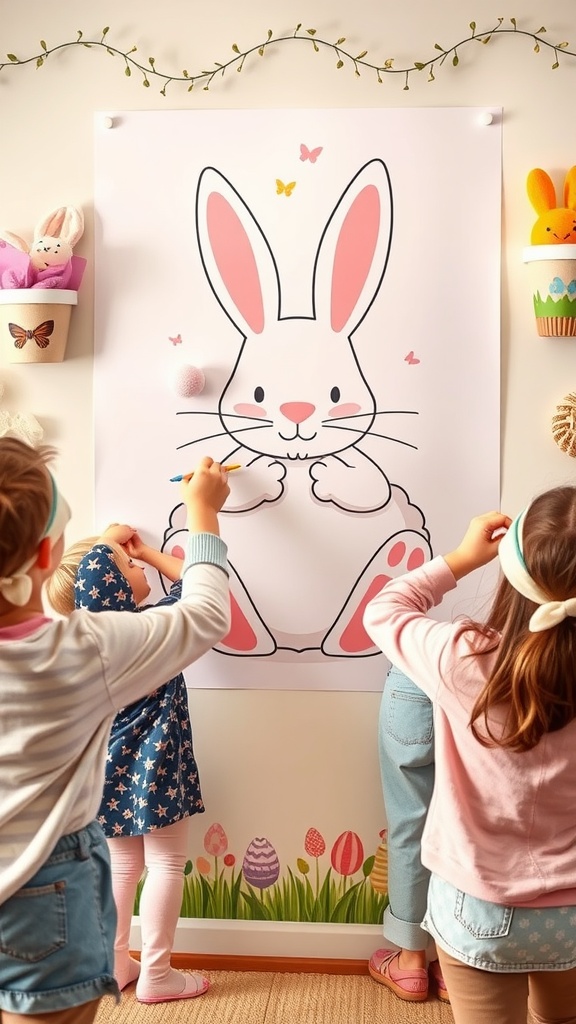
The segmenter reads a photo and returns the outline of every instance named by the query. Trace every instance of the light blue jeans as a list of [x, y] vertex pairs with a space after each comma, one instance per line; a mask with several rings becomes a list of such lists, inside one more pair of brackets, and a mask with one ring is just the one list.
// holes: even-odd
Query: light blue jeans
[[24, 1016], [37, 1015], [35, 1019], [54, 1012], [79, 1007], [106, 994], [120, 996], [113, 974], [114, 958], [114, 940], [117, 917], [112, 892], [108, 849], [100, 824], [93, 822], [81, 830], [61, 838], [43, 865], [25, 885], [0, 906], [0, 1020], [4, 1011]]
[[400, 671], [392, 667], [385, 683], [379, 714], [379, 758], [388, 832], [388, 885], [389, 905], [384, 913], [383, 930], [386, 938], [399, 947], [411, 950], [425, 950], [431, 942], [430, 935], [421, 927], [426, 911], [430, 872], [422, 865], [420, 857], [421, 838], [434, 784], [434, 742], [432, 704], [420, 689]]

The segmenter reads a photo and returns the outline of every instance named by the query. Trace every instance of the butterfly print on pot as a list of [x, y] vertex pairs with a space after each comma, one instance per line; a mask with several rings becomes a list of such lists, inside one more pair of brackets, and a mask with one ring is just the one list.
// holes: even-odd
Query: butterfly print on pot
[[46, 349], [50, 343], [49, 339], [54, 329], [54, 320], [48, 320], [43, 322], [33, 329], [26, 329], [14, 323], [9, 323], [8, 328], [11, 335], [14, 339], [14, 344], [17, 349], [22, 349], [28, 340], [33, 339], [40, 349]]

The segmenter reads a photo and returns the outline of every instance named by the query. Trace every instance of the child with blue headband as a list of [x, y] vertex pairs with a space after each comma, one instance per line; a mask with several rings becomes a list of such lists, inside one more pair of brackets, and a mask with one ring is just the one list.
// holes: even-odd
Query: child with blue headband
[[[526, 1024], [528, 1008], [536, 1024], [576, 1024], [576, 571], [576, 487], [563, 486], [542, 494], [514, 521], [497, 510], [473, 519], [458, 548], [391, 582], [366, 606], [364, 627], [388, 658], [433, 701], [435, 716], [435, 786], [422, 840], [422, 862], [431, 872], [427, 911], [422, 926], [434, 937], [456, 1024]], [[440, 622], [427, 615], [462, 578], [499, 555], [502, 576], [487, 621]]]
[[229, 630], [229, 594], [225, 546], [219, 537], [218, 514], [229, 492], [226, 472], [210, 458], [203, 458], [190, 480], [182, 483], [182, 497], [187, 507], [189, 535], [183, 567], [181, 600], [171, 606], [152, 609], [145, 615], [75, 611], [65, 620], [50, 620], [43, 611], [42, 589], [60, 561], [70, 510], [47, 467], [55, 452], [45, 445], [35, 449], [14, 438], [0, 438], [0, 675], [2, 679], [2, 712], [0, 716], [0, 1014], [3, 1024], [50, 1019], [51, 1024], [92, 1024], [102, 995], [120, 993], [113, 974], [116, 912], [112, 895], [108, 849], [96, 816], [101, 800], [110, 727], [118, 710], [155, 690], [159, 678], [178, 673], [221, 640]]

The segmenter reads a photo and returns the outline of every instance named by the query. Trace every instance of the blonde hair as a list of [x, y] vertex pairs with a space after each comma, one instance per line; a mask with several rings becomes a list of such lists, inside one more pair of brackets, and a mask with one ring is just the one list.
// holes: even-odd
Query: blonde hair
[[68, 615], [75, 609], [75, 584], [78, 567], [82, 559], [91, 549], [97, 541], [97, 536], [74, 543], [65, 551], [58, 566], [46, 584], [46, 595], [52, 608], [61, 615]]
[[5, 437], [0, 439], [0, 577], [8, 577], [33, 555], [42, 537], [48, 521], [52, 504], [52, 483], [46, 465], [56, 456], [56, 451], [52, 446], [42, 445], [34, 448], [16, 438]]
[[122, 573], [122, 561], [126, 562], [127, 556], [123, 549], [116, 542], [104, 539], [100, 536], [94, 536], [79, 541], [69, 547], [64, 553], [58, 566], [46, 584], [46, 596], [52, 608], [61, 615], [69, 615], [75, 608], [75, 584], [79, 565], [84, 556], [98, 543], [104, 543], [113, 550], [115, 563]]

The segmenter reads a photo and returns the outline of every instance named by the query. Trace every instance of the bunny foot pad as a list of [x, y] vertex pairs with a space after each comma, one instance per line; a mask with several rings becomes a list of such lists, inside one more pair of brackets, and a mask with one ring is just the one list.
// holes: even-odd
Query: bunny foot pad
[[363, 617], [366, 606], [388, 581], [422, 566], [432, 555], [430, 545], [424, 536], [414, 531], [403, 531], [389, 539], [379, 550], [363, 572], [350, 594], [341, 613], [326, 635], [322, 644], [322, 650], [325, 655], [345, 657], [364, 656], [378, 653], [378, 649], [365, 631], [363, 624]]

